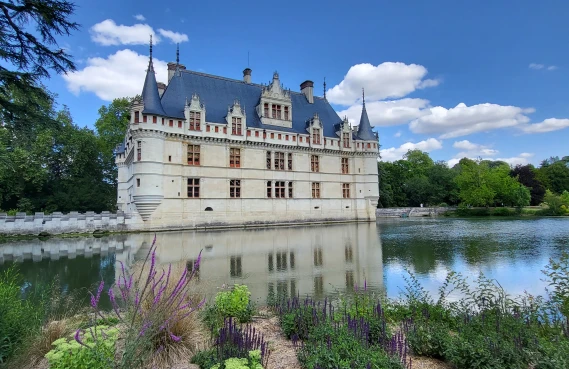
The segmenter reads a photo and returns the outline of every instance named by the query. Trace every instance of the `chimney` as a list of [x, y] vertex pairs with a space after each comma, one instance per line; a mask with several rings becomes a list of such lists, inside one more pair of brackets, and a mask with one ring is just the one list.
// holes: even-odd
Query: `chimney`
[[161, 98], [166, 88], [166, 84], [162, 83], [163, 82], [159, 82], [157, 83], [158, 91]]
[[168, 74], [168, 84], [174, 75], [177, 68], [178, 68], [181, 70], [185, 70], [186, 68], [184, 65], [176, 63], [177, 62], [170, 62], [167, 64]]
[[246, 83], [250, 84], [251, 82], [251, 76], [252, 70], [249, 68], [247, 68], [243, 70], [243, 81]]
[[310, 104], [314, 103], [313, 92], [313, 87], [314, 83], [309, 80], [304, 81], [300, 86], [301, 91], [305, 96], [307, 100]]

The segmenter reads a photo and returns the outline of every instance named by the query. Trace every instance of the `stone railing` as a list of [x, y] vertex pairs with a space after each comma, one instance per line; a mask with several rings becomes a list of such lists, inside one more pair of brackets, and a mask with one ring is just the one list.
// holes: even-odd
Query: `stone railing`
[[376, 218], [397, 217], [416, 217], [437, 216], [444, 213], [448, 211], [452, 211], [456, 209], [455, 207], [407, 207], [403, 208], [380, 208], [376, 209]]
[[77, 233], [91, 233], [95, 231], [121, 231], [126, 230], [127, 219], [131, 216], [122, 212], [112, 213], [107, 211], [100, 213], [101, 214], [90, 211], [85, 213], [73, 212], [66, 214], [59, 212], [55, 212], [49, 215], [40, 212], [33, 215], [26, 215], [26, 213], [18, 213], [14, 216], [9, 216], [5, 213], [0, 213], [0, 235], [37, 235], [43, 232], [50, 234]]

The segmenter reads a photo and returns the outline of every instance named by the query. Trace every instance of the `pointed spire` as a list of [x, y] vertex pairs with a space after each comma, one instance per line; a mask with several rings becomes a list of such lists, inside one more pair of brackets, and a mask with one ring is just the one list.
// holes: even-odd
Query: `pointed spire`
[[325, 78], [324, 76], [324, 80], [323, 87], [324, 91], [323, 95], [325, 101], [326, 99], [326, 83]]
[[150, 35], [150, 46], [149, 63], [142, 93], [143, 104], [144, 104], [143, 114], [147, 114], [166, 115], [166, 114], [161, 104], [160, 95], [159, 93], [154, 70], [153, 66], [152, 53], [152, 35]]
[[365, 93], [362, 87], [362, 112], [360, 120], [360, 123], [358, 127], [357, 136], [362, 140], [370, 141], [373, 140], [377, 140], [374, 132], [369, 121], [369, 120], [365, 105]]

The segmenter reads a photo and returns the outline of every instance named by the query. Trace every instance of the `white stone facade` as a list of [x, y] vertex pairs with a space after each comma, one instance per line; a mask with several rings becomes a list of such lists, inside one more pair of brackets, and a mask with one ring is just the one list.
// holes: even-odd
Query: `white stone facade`
[[[377, 140], [364, 141], [352, 138], [352, 130], [346, 120], [341, 126], [335, 137], [323, 137], [323, 124], [331, 124], [335, 122], [320, 122], [317, 112], [306, 124], [306, 131], [302, 133], [284, 130], [289, 124], [284, 119], [271, 125], [272, 118], [265, 120], [263, 127], [247, 126], [251, 117], [242, 110], [237, 98], [227, 109], [227, 114], [223, 123], [208, 121], [208, 108], [213, 102], [202, 103], [198, 93], [186, 97], [183, 119], [144, 113], [144, 101], [137, 102], [132, 106], [131, 122], [126, 135], [122, 152], [117, 153], [116, 162], [118, 166], [118, 209], [129, 215], [144, 229], [162, 229], [344, 221], [374, 221], [379, 193], [377, 163], [379, 146]], [[286, 107], [286, 97], [298, 93], [265, 87], [254, 113], [263, 115], [264, 100], [277, 101]], [[286, 117], [292, 122], [292, 103], [287, 109]], [[199, 128], [195, 117], [199, 117]]]

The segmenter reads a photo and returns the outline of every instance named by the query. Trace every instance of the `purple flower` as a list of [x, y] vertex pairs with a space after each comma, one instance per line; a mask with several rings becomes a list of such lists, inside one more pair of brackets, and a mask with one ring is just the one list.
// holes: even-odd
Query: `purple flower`
[[75, 341], [84, 346], [87, 347], [87, 345], [83, 343], [80, 337], [80, 333], [81, 331], [82, 330], [78, 329], [77, 330], [74, 337]]
[[181, 337], [177, 336], [170, 332], [170, 334], [169, 334], [171, 339], [176, 342], [179, 342], [181, 339]]
[[104, 281], [101, 281], [97, 292], [96, 296], [91, 295], [91, 306], [95, 308], [98, 306], [99, 301], [101, 293], [104, 287]]

